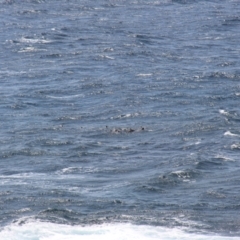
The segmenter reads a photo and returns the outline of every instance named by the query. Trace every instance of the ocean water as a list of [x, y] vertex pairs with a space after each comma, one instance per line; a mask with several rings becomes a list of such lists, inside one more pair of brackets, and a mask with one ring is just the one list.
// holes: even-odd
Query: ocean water
[[240, 74], [240, 0], [154, 0], [23, 0], [0, 0], [0, 161], [0, 239], [15, 240], [111, 239], [115, 240], [140, 239], [159, 239], [163, 240], [190, 239], [213, 240], [240, 239]]

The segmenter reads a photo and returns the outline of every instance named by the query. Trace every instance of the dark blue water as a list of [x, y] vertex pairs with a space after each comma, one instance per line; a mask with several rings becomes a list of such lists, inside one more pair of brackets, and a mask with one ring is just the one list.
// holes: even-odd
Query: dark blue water
[[223, 1], [179, 0], [101, 0], [97, 1], [77, 0], [48, 1], [44, 0], [0, 0], [0, 118], [1, 122], [0, 149], [0, 221], [3, 237], [10, 228], [8, 239], [41, 239], [42, 235], [36, 238], [29, 233], [28, 238], [14, 238], [21, 229], [31, 230], [31, 225], [50, 223], [54, 226], [102, 226], [108, 225], [123, 228], [121, 224], [131, 224], [133, 229], [139, 225], [168, 229], [170, 234], [162, 239], [175, 239], [170, 232], [179, 229], [196, 234], [219, 235], [228, 237], [240, 237], [240, 124], [240, 58], [240, 2], [236, 0]]

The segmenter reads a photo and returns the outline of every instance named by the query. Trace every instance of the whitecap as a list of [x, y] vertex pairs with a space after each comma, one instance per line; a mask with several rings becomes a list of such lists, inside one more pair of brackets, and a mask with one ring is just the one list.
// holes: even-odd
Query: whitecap
[[216, 155], [215, 157], [216, 159], [220, 159], [224, 161], [236, 161], [234, 159], [227, 157], [223, 155]]
[[23, 208], [16, 211], [19, 213], [28, 212], [32, 210], [29, 208]]
[[61, 170], [63, 174], [64, 173], [71, 173], [81, 170], [79, 168], [73, 167], [68, 167], [66, 168], [65, 168]]
[[75, 95], [61, 96], [55, 96], [47, 95], [48, 98], [59, 99], [68, 99], [80, 97], [84, 97], [86, 95], [82, 94], [77, 94]]
[[45, 49], [37, 49], [33, 47], [25, 47], [27, 48], [22, 48], [18, 51], [19, 53], [30, 52], [46, 51], [48, 50]]
[[113, 60], [116, 59], [107, 55], [99, 55], [101, 58]]
[[239, 135], [231, 133], [230, 131], [226, 131], [224, 134], [224, 136], [231, 136], [235, 137], [239, 136]]
[[240, 149], [240, 144], [232, 144], [231, 147], [231, 149]]
[[43, 173], [39, 173], [30, 172], [26, 173], [20, 173], [9, 175], [0, 175], [0, 179], [4, 178], [9, 179], [20, 179], [33, 178], [39, 177], [40, 178], [44, 176], [45, 176], [47, 175]]
[[179, 170], [178, 171], [174, 171], [170, 174], [172, 174], [176, 176], [181, 179], [183, 179], [183, 181], [187, 182], [191, 181], [189, 180], [191, 177], [191, 173], [185, 171]]
[[[63, 174], [70, 174], [83, 173], [81, 174], [88, 173], [95, 173], [101, 171], [102, 169], [91, 167], [84, 167], [86, 168], [80, 167], [68, 167], [64, 168], [60, 170], [56, 171], [56, 174], [60, 175]], [[79, 177], [77, 178], [83, 178], [83, 176], [76, 175]]]
[[37, 50], [33, 47], [25, 47], [27, 48], [22, 48], [18, 51], [19, 53], [22, 52], [33, 52]]
[[88, 226], [74, 226], [42, 222], [35, 222], [29, 222], [23, 225], [13, 224], [4, 227], [0, 234], [0, 239], [19, 240], [80, 240], [107, 240], [105, 239], [114, 240], [131, 240], [135, 239], [142, 240], [175, 240], [179, 239], [184, 240], [188, 240], [192, 239], [199, 240], [228, 240], [235, 240], [240, 239], [236, 237], [232, 237], [213, 235], [206, 235], [195, 233], [187, 233], [182, 230], [177, 228], [173, 228], [169, 229], [164, 227], [146, 226], [140, 226], [129, 224], [124, 224], [120, 223], [112, 224], [92, 225]]
[[52, 42], [49, 40], [34, 38], [27, 38], [23, 37], [19, 39], [20, 42], [25, 43], [30, 43], [34, 44], [39, 43], [48, 43]]
[[132, 116], [133, 115], [129, 113], [124, 115], [119, 115], [118, 118], [128, 118]]
[[[125, 118], [136, 117], [140, 115], [140, 113], [136, 113], [138, 112], [134, 113], [128, 113], [119, 115], [115, 118], [120, 119]], [[111, 117], [111, 119], [114, 119], [114, 117]]]
[[0, 74], [3, 75], [1, 74], [5, 74], [9, 76], [12, 76], [25, 74], [28, 72], [24, 71], [7, 71], [9, 70], [4, 71], [0, 70]]
[[152, 73], [140, 73], [136, 75], [140, 77], [145, 77], [152, 76]]
[[220, 108], [219, 113], [223, 115], [227, 115], [228, 113], [228, 112], [222, 109], [221, 110]]

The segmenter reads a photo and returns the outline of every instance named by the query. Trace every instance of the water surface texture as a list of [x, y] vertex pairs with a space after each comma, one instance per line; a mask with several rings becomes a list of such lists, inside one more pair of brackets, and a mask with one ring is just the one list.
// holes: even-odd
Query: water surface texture
[[205, 1], [175, 0], [60, 0], [0, 0], [0, 130], [0, 238], [10, 240], [57, 239], [176, 239], [180, 236], [184, 239], [234, 239], [240, 237], [240, 83], [240, 0]]

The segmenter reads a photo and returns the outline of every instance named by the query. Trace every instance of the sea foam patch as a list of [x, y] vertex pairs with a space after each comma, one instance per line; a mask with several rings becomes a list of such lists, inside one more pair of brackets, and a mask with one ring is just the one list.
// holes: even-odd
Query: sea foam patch
[[4, 228], [0, 233], [0, 239], [17, 240], [87, 240], [135, 240], [133, 239], [142, 240], [180, 240], [188, 240], [192, 239], [199, 240], [237, 240], [237, 237], [230, 237], [207, 235], [203, 235], [187, 233], [179, 229], [170, 229], [161, 227], [147, 226], [139, 226], [128, 224], [107, 224], [87, 226], [73, 226], [49, 223], [36, 222], [32, 222], [20, 226], [18, 225], [10, 225]]

